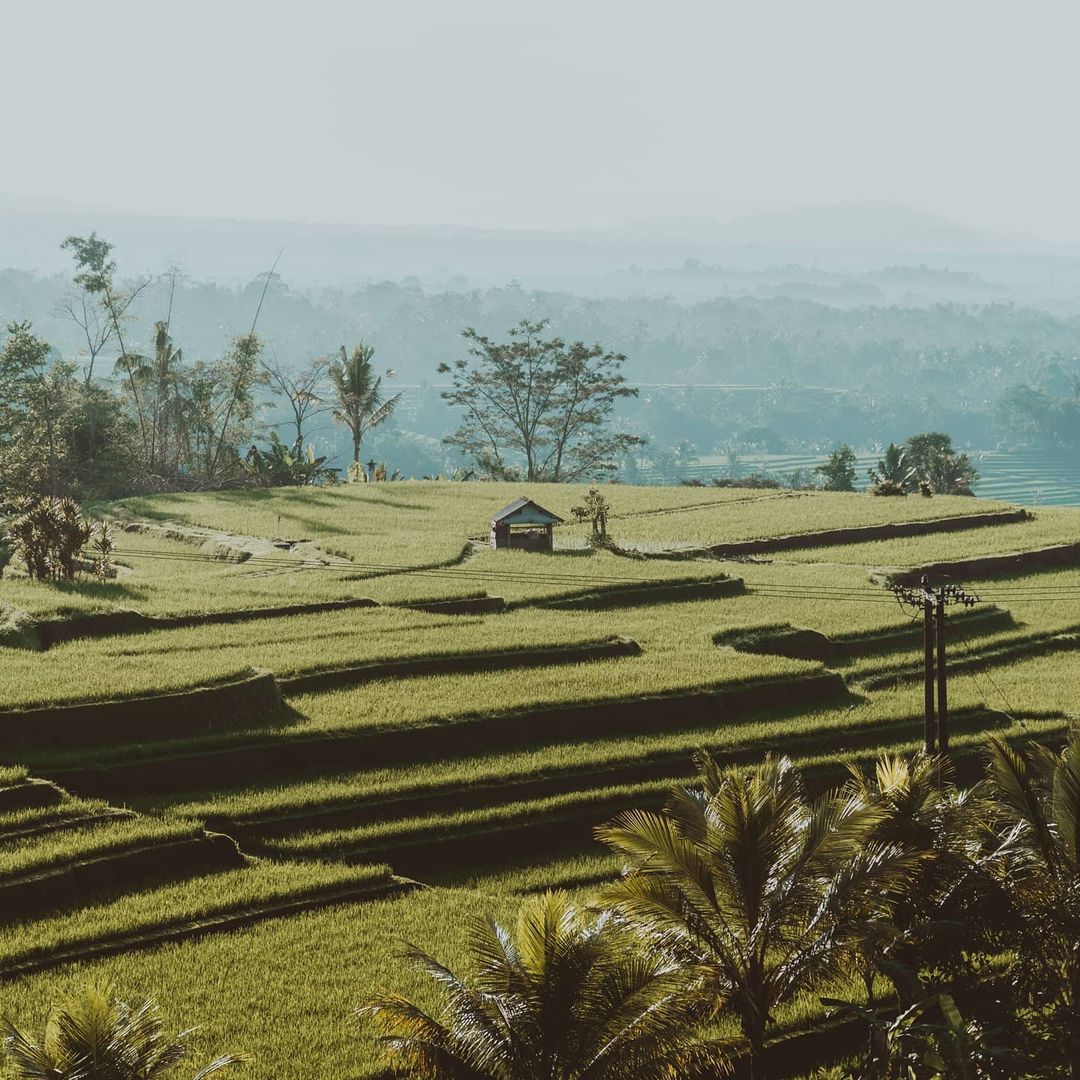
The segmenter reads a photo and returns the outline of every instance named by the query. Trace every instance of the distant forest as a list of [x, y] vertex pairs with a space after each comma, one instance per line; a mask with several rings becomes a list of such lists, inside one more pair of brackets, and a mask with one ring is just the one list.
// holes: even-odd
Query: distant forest
[[[295, 289], [273, 276], [259, 316], [258, 332], [267, 354], [286, 366], [300, 366], [360, 339], [375, 349], [378, 370], [394, 369], [386, 390], [403, 392], [397, 414], [365, 443], [372, 454], [407, 476], [450, 472], [458, 463], [440, 440], [457, 422], [440, 394], [439, 364], [464, 354], [463, 328], [498, 336], [522, 319], [549, 319], [552, 333], [627, 354], [624, 374], [641, 392], [619, 404], [619, 426], [649, 439], [642, 455], [823, 451], [844, 443], [866, 448], [904, 439], [912, 431], [947, 431], [957, 445], [979, 448], [1080, 448], [1080, 319], [1007, 303], [840, 307], [790, 296], [742, 297], [680, 302], [663, 296], [588, 297], [561, 291], [526, 290], [517, 284], [473, 290], [462, 280], [436, 289], [409, 278], [352, 288]], [[218, 358], [250, 326], [266, 280], [263, 273], [241, 288], [180, 278], [172, 295], [171, 336], [187, 359]], [[82, 364], [80, 330], [63, 312], [64, 299], [77, 294], [69, 277], [0, 270], [0, 325], [28, 319], [63, 359]], [[124, 332], [137, 347], [152, 349], [155, 322], [167, 316], [170, 282], [159, 277], [138, 294]], [[348, 460], [347, 434], [325, 417], [311, 430], [317, 451], [343, 464]], [[289, 418], [282, 403], [267, 398], [259, 410], [261, 423], [287, 437]], [[96, 369], [110, 379], [114, 357], [105, 356]]]

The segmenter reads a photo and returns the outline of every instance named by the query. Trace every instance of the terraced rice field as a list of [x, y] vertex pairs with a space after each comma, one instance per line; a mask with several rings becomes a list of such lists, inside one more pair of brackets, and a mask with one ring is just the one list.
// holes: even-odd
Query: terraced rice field
[[[148, 498], [99, 509], [137, 528], [119, 535], [121, 575], [108, 585], [40, 586], [7, 572], [0, 591], [0, 921], [0, 1001], [13, 1020], [35, 1026], [50, 998], [94, 974], [134, 994], [155, 992], [176, 1024], [199, 1024], [198, 1048], [254, 1051], [251, 1075], [287, 1080], [323, 1075], [377, 1076], [375, 1050], [348, 1018], [364, 991], [384, 986], [430, 1000], [429, 989], [395, 958], [406, 940], [459, 964], [469, 916], [510, 918], [522, 894], [557, 885], [582, 893], [619, 872], [616, 862], [591, 842], [592, 827], [625, 806], [660, 804], [672, 786], [692, 781], [694, 751], [705, 746], [726, 761], [755, 761], [768, 751], [791, 754], [822, 785], [839, 776], [844, 761], [915, 749], [922, 733], [919, 626], [870, 572], [1080, 542], [1080, 510], [1038, 510], [1032, 518], [952, 529], [950, 518], [1007, 513], [1008, 504], [966, 500], [613, 487], [611, 530], [622, 552], [589, 550], [580, 525], [557, 529], [555, 555], [494, 551], [472, 542], [520, 488], [506, 485], [401, 483], [336, 489]], [[1031, 559], [1009, 572], [965, 583], [984, 603], [949, 620], [954, 755], [969, 768], [987, 731], [1055, 740], [1075, 718], [1080, 692], [1080, 561], [1043, 568]], [[815, 531], [928, 522], [925, 533], [822, 546]], [[797, 541], [733, 561], [690, 550], [795, 535]], [[566, 518], [584, 490], [558, 487], [526, 492]], [[813, 999], [792, 1006], [781, 1025], [797, 1029], [820, 1014]], [[162, 523], [213, 530], [217, 540], [185, 533]], [[438, 602], [480, 596], [502, 600], [442, 606]]]
[[[999, 499], [1027, 506], [1080, 506], [1080, 465], [1074, 452], [1067, 450], [975, 450], [969, 452], [980, 476], [974, 491], [983, 499]], [[826, 461], [827, 454], [746, 454], [738, 457], [741, 474], [759, 473], [785, 480], [795, 471], [809, 472]], [[729, 462], [725, 456], [701, 456], [696, 463], [675, 470], [679, 478], [698, 479], [705, 483], [729, 476]], [[876, 466], [881, 454], [862, 452], [857, 455], [856, 487], [866, 485], [868, 472]], [[660, 482], [656, 471], [648, 467], [641, 470], [642, 480]]]

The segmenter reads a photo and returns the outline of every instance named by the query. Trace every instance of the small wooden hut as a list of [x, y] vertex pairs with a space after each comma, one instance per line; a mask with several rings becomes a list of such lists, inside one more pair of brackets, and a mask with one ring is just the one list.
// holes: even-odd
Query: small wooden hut
[[564, 522], [561, 518], [540, 506], [532, 500], [523, 497], [515, 500], [498, 512], [492, 520], [490, 538], [492, 548], [511, 548], [539, 552], [551, 552], [553, 548], [553, 526]]

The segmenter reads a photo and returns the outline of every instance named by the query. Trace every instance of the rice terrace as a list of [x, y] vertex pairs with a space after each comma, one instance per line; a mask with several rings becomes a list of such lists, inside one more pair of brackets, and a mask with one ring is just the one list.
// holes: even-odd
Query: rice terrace
[[605, 1080], [1080, 1080], [1080, 141], [1075, 139], [1080, 5], [684, 2], [673, 4], [229, 0], [170, 8], [143, 0], [5, 3], [0, 88], [6, 168], [0, 174], [0, 1080]]
[[[208, 1049], [227, 1044], [273, 1062], [276, 1078], [330, 1075], [345, 1054], [372, 1077], [382, 1068], [376, 1046], [359, 1048], [343, 1017], [353, 985], [380, 985], [430, 1004], [433, 987], [396, 957], [405, 940], [453, 967], [464, 955], [468, 918], [480, 912], [507, 922], [525, 896], [559, 888], [582, 900], [617, 876], [621, 860], [594, 840], [594, 828], [629, 807], [659, 808], [672, 788], [691, 781], [700, 749], [731, 765], [786, 754], [816, 789], [844, 779], [844, 764], [917, 751], [922, 739], [922, 626], [873, 575], [1008, 554], [1008, 571], [962, 577], [981, 602], [950, 617], [952, 752], [959, 771], [974, 774], [986, 736], [1059, 741], [1074, 720], [1080, 674], [1080, 510], [1018, 508], [964, 497], [880, 499], [866, 494], [611, 486], [610, 546], [588, 546], [589, 526], [573, 523], [570, 506], [586, 492], [574, 486], [415, 482], [136, 497], [95, 508], [114, 525], [116, 578], [43, 588], [9, 571], [4, 580], [0, 819], [0, 979], [11, 1018], [29, 1025], [58, 992], [98, 975], [118, 986], [148, 983]], [[486, 533], [495, 510], [524, 494], [560, 517], [552, 554], [491, 549]], [[803, 1061], [825, 1012], [814, 993], [793, 999], [772, 1021], [770, 1040], [812, 1039], [789, 1058]]]

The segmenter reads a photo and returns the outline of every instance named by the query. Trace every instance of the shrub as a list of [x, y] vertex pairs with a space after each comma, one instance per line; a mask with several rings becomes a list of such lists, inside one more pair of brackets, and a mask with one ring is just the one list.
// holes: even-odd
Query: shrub
[[29, 576], [37, 581], [58, 580], [70, 581], [74, 579], [82, 549], [90, 538], [92, 526], [83, 516], [77, 503], [67, 498], [44, 497], [30, 503], [12, 521], [9, 527], [9, 536], [25, 565]]
[[871, 494], [877, 496], [907, 496], [907, 491], [903, 485], [895, 480], [883, 479], [874, 484], [870, 489]]
[[582, 505], [571, 508], [571, 513], [575, 521], [580, 523], [587, 522], [591, 524], [591, 543], [595, 546], [604, 546], [608, 544], [607, 523], [607, 517], [611, 510], [611, 505], [601, 492], [596, 488], [590, 488]]

